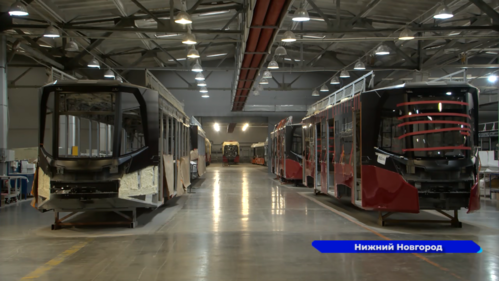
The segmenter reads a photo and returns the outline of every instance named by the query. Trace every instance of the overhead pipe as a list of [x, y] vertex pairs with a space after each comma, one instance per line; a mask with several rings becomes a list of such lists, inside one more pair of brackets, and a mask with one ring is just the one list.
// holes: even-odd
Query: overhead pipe
[[277, 29], [261, 28], [263, 26], [275, 26], [280, 25], [287, 12], [292, 0], [257, 0], [254, 11], [249, 34], [246, 45], [245, 53], [241, 67], [239, 70], [240, 74], [237, 83], [237, 87], [233, 104], [232, 111], [242, 111], [248, 96], [257, 76], [259, 70], [265, 62], [265, 59], [272, 45], [274, 39], [277, 34]]

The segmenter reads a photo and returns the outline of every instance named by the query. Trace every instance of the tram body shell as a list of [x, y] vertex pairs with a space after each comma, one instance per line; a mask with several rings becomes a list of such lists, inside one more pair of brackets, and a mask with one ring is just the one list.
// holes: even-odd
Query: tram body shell
[[422, 83], [414, 83], [396, 87], [373, 90], [360, 93], [303, 119], [303, 134], [304, 156], [303, 184], [319, 192], [339, 198], [350, 196], [351, 203], [363, 209], [390, 212], [419, 213], [421, 209], [440, 210], [456, 210], [467, 207], [468, 212], [478, 210], [480, 206], [477, 179], [479, 162], [475, 153], [478, 136], [478, 90], [468, 84], [451, 82], [437, 85]]
[[200, 124], [195, 117], [190, 118], [191, 123], [190, 128], [190, 141], [191, 149], [190, 153], [191, 169], [191, 179], [194, 178], [201, 177], [206, 171], [206, 165], [208, 161], [206, 158], [207, 156], [206, 148], [207, 146], [206, 142], [210, 142]]
[[274, 126], [274, 129], [271, 133], [271, 141], [270, 139], [271, 150], [270, 163], [272, 172], [276, 175], [287, 180], [302, 180], [302, 124], [292, 124], [292, 116], [282, 120]]
[[40, 91], [40, 112], [39, 155], [33, 190], [35, 208], [41, 211], [46, 211], [133, 208], [143, 207], [150, 208], [158, 207], [174, 196], [182, 195], [190, 184], [189, 157], [189, 119], [184, 113], [180, 103], [168, 92], [167, 94], [140, 86], [116, 81], [92, 80], [78, 80], [74, 81], [61, 81], [43, 86]]

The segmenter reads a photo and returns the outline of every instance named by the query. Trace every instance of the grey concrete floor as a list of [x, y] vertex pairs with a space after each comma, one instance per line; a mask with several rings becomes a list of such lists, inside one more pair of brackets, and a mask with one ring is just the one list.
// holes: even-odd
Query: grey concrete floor
[[[139, 227], [133, 230], [120, 228], [78, 228], [50, 231], [53, 213], [38, 213], [27, 202], [0, 208], [0, 281], [21, 280], [90, 280], [94, 281], [129, 280], [217, 280], [384, 280], [486, 280], [497, 281], [499, 274], [499, 251], [498, 246], [499, 224], [498, 203], [484, 200], [482, 211], [470, 215], [460, 214], [464, 225], [461, 230], [442, 225], [400, 225], [381, 228], [375, 224], [376, 214], [357, 209], [348, 204], [326, 196], [314, 196], [310, 189], [281, 185], [268, 174], [265, 167], [246, 165], [224, 167], [214, 164], [207, 168], [208, 173], [194, 184], [193, 193], [184, 196], [155, 211], [143, 213], [139, 219]], [[420, 239], [470, 239], [476, 241], [485, 251], [480, 254], [321, 254], [310, 245], [314, 239], [348, 239], [379, 240], [384, 238], [395, 240]], [[421, 217], [437, 217], [432, 212], [423, 212]]]

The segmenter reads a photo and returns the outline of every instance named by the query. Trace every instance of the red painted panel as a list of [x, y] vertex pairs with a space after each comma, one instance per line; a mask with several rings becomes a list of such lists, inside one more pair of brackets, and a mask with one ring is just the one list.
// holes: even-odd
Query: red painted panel
[[265, 159], [263, 158], [255, 158], [255, 164], [262, 165], [266, 164], [265, 163]]
[[459, 146], [449, 146], [445, 147], [436, 147], [420, 148], [403, 149], [402, 152], [419, 151], [427, 151], [446, 150], [471, 150], [471, 147]]
[[471, 129], [469, 128], [464, 128], [457, 127], [453, 128], [447, 128], [430, 130], [426, 130], [409, 133], [403, 135], [397, 138], [400, 139], [410, 136], [419, 135], [423, 134], [434, 133], [450, 131], [471, 131]]
[[[314, 170], [313, 170], [315, 166], [315, 162], [311, 160], [306, 160], [305, 163], [305, 176], [309, 176], [313, 178], [315, 181], [314, 176]], [[307, 187], [315, 187], [313, 186], [308, 186], [306, 181], [305, 183]]]
[[288, 179], [292, 179], [301, 180], [302, 178], [302, 166], [296, 161], [290, 159], [286, 159], [286, 174], [285, 178]]
[[223, 158], [223, 162], [226, 162], [227, 164], [228, 160], [224, 155]]
[[352, 165], [335, 163], [334, 165], [335, 179], [335, 184], [338, 185], [343, 185], [347, 186], [351, 188], [353, 187], [353, 169]]
[[371, 210], [377, 210], [395, 212], [419, 213], [419, 201], [418, 192], [416, 188], [405, 181], [400, 174], [374, 166], [368, 165], [362, 165], [362, 207]]
[[406, 125], [421, 124], [454, 124], [466, 126], [470, 127], [470, 124], [462, 122], [456, 121], [449, 121], [441, 120], [438, 120], [434, 121], [419, 121], [405, 122], [398, 125], [398, 127], [401, 127]]
[[467, 213], [473, 212], [480, 209], [480, 197], [478, 183], [477, 181], [474, 186], [472, 188], [470, 192], [470, 198], [468, 207], [468, 211]]
[[239, 155], [235, 157], [234, 161], [235, 163], [239, 163], [240, 158]]

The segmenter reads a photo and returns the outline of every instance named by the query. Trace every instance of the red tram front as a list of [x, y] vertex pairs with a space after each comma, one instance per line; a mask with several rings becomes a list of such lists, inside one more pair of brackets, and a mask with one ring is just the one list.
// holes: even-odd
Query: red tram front
[[356, 93], [349, 97], [341, 96], [333, 102], [331, 96], [315, 104], [315, 112], [309, 114], [303, 121], [304, 168], [303, 173], [303, 184], [314, 188], [316, 192], [332, 195], [337, 198], [350, 197], [351, 203], [363, 209], [387, 212], [397, 212], [418, 213], [423, 209], [442, 211], [447, 210], [457, 211], [461, 208], [468, 208], [468, 212], [480, 209], [479, 193], [477, 185], [478, 164], [475, 145], [478, 138], [478, 90], [468, 84], [451, 82], [439, 84], [423, 83], [416, 83]]

